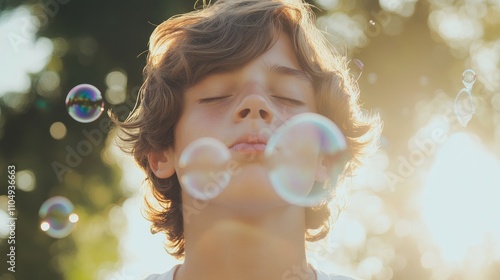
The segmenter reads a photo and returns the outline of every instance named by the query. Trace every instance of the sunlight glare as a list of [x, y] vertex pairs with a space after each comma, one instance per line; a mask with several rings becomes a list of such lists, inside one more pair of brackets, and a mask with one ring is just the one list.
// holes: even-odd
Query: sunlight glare
[[53, 45], [51, 41], [44, 37], [37, 38], [36, 35], [40, 24], [37, 19], [26, 6], [22, 6], [4, 13], [0, 16], [0, 34], [2, 34], [2, 40], [0, 40], [0, 62], [0, 74], [0, 97], [10, 92], [24, 93], [30, 90], [31, 85], [30, 74], [37, 73], [43, 69], [50, 60], [53, 49]]
[[438, 247], [444, 260], [453, 263], [457, 263], [464, 260], [470, 249], [484, 244], [485, 237], [493, 237], [500, 242], [500, 223], [498, 223], [498, 213], [500, 213], [500, 205], [498, 201], [500, 194], [500, 161], [487, 151], [478, 138], [470, 134], [462, 133], [455, 133], [444, 143], [438, 151], [434, 162], [430, 169], [429, 175], [424, 185], [421, 204], [421, 214], [435, 243]]

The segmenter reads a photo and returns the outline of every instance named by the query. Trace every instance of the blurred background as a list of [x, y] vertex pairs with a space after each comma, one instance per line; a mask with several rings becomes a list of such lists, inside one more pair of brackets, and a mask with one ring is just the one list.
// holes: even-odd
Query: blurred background
[[[309, 260], [322, 270], [348, 274], [367, 280], [410, 279], [500, 279], [500, 76], [500, 1], [496, 0], [318, 0], [309, 2], [316, 5], [317, 25], [326, 32], [338, 51], [348, 56], [353, 75], [359, 79], [361, 99], [366, 111], [379, 113], [384, 121], [381, 149], [359, 173], [351, 190], [348, 209], [341, 214], [328, 237], [320, 242], [309, 244]], [[141, 214], [144, 175], [139, 171], [132, 160], [117, 149], [106, 111], [110, 108], [123, 120], [133, 107], [142, 78], [148, 39], [155, 26], [173, 15], [193, 10], [195, 1], [167, 1], [0, 0], [0, 177], [2, 181], [0, 192], [0, 260], [9, 260], [12, 230], [8, 225], [15, 216], [15, 274], [9, 271], [10, 263], [0, 261], [0, 279], [140, 279], [146, 275], [165, 271], [176, 263], [163, 249], [164, 236], [149, 234], [149, 224]], [[79, 84], [92, 84], [101, 91], [104, 99], [104, 113], [95, 121], [84, 123], [71, 119], [64, 102], [70, 89]], [[461, 119], [473, 116], [464, 128], [455, 114], [456, 95], [463, 89], [462, 74], [467, 68], [475, 72], [470, 98], [466, 94], [459, 97]], [[16, 177], [15, 207], [8, 196], [8, 168], [15, 165]], [[59, 198], [48, 211], [45, 202], [52, 197]], [[61, 222], [69, 216], [71, 222]]]

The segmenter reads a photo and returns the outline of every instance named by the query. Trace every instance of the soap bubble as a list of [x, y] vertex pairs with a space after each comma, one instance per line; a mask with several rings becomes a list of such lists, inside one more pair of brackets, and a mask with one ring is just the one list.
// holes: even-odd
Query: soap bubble
[[77, 121], [83, 123], [88, 123], [96, 120], [102, 113], [104, 109], [104, 102], [101, 93], [97, 88], [92, 85], [88, 84], [80, 84], [71, 89], [68, 94], [65, 101], [68, 112], [71, 117]]
[[70, 234], [78, 220], [78, 215], [75, 213], [73, 213], [74, 209], [73, 205], [66, 197], [57, 196], [49, 199], [44, 202], [41, 206], [39, 211], [39, 215], [41, 219], [40, 228], [48, 235], [55, 238], [62, 238]]
[[338, 177], [343, 170], [347, 161], [347, 146], [345, 138], [339, 128], [327, 118], [313, 113], [303, 113], [291, 118], [273, 134], [266, 147], [265, 154], [270, 163], [271, 168], [269, 174], [270, 181], [278, 194], [289, 203], [301, 206], [311, 206], [318, 205], [328, 200], [336, 186]]
[[212, 199], [221, 193], [226, 188], [229, 183], [231, 174], [227, 171], [227, 165], [231, 158], [230, 150], [221, 142], [213, 138], [205, 137], [196, 140], [189, 144], [183, 151], [179, 160], [179, 166], [181, 169], [180, 181], [187, 192], [196, 199], [204, 200], [208, 200]]
[[475, 72], [469, 68], [462, 73], [462, 82], [466, 88], [467, 89], [471, 89], [475, 82], [477, 77]]
[[466, 127], [468, 123], [472, 118], [472, 117], [475, 112], [475, 107], [470, 90], [465, 88], [460, 90], [456, 97], [454, 105], [454, 111], [458, 121], [463, 127]]

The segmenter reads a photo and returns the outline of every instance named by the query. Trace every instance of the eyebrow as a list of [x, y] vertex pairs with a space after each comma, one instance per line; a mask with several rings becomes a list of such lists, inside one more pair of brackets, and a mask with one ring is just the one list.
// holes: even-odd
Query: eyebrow
[[280, 65], [270, 65], [267, 70], [271, 73], [276, 73], [278, 74], [292, 77], [297, 78], [312, 84], [312, 80], [304, 71]]

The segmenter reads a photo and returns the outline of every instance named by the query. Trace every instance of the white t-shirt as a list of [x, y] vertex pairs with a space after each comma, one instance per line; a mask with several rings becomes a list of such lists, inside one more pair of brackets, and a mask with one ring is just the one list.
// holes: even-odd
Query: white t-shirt
[[[341, 275], [333, 274], [328, 274], [319, 270], [312, 268], [314, 269], [317, 276], [317, 280], [357, 280], [354, 278], [350, 277]], [[143, 280], [173, 280], [175, 272], [180, 265], [181, 264], [178, 264], [171, 269], [165, 273], [161, 274], [154, 274], [150, 275]]]

